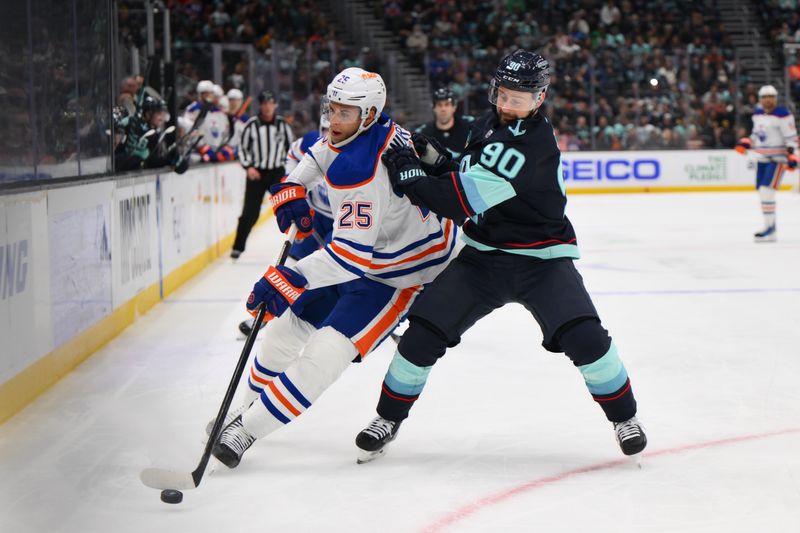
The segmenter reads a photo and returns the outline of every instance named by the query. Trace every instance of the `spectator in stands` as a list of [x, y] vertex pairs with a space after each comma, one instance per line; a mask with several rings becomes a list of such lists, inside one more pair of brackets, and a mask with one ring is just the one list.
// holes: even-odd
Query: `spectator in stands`
[[412, 60], [416, 64], [422, 64], [428, 45], [428, 36], [422, 30], [422, 26], [418, 24], [413, 26], [413, 30], [406, 40], [406, 45]]
[[795, 101], [800, 101], [800, 52], [797, 52], [794, 63], [789, 66], [787, 71], [790, 85], [790, 90], [792, 97]]
[[140, 76], [128, 76], [122, 80], [120, 94], [117, 100], [117, 105], [124, 107], [129, 115], [134, 115], [136, 112], [136, 96], [143, 83], [143, 78]]

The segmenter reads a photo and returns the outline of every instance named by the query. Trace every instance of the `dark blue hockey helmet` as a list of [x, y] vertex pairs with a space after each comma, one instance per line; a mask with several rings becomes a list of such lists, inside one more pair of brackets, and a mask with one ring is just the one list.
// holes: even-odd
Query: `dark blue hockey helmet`
[[149, 94], [146, 94], [143, 99], [141, 106], [142, 113], [150, 112], [167, 111], [167, 106], [165, 102], [159, 98], [153, 96]]
[[452, 90], [447, 87], [442, 87], [435, 90], [433, 94], [433, 102], [434, 106], [437, 102], [444, 101], [449, 101], [455, 105], [455, 97]]
[[502, 87], [515, 91], [525, 92], [533, 94], [534, 109], [541, 99], [541, 95], [548, 88], [550, 81], [550, 67], [546, 59], [538, 53], [522, 49], [518, 49], [505, 57], [500, 61], [490, 85], [490, 101], [493, 105], [497, 104], [498, 89]]

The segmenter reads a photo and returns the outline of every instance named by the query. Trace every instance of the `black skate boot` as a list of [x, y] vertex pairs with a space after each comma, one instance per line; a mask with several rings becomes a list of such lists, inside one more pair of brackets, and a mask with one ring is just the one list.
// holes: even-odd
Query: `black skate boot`
[[243, 428], [242, 419], [240, 415], [223, 430], [223, 431], [212, 449], [212, 454], [221, 462], [230, 468], [235, 468], [240, 463], [243, 453], [257, 440]]
[[357, 435], [356, 444], [360, 451], [359, 457], [356, 459], [358, 464], [369, 462], [381, 456], [385, 453], [385, 446], [395, 438], [402, 422], [395, 422], [379, 416], [370, 422], [368, 426]]
[[638, 454], [643, 451], [647, 444], [647, 440], [642, 426], [635, 416], [624, 422], [615, 422], [614, 427], [618, 443], [621, 449], [624, 454], [630, 456]]
[[755, 242], [775, 242], [777, 234], [776, 233], [776, 226], [774, 225], [765, 229], [754, 234], [754, 238]]

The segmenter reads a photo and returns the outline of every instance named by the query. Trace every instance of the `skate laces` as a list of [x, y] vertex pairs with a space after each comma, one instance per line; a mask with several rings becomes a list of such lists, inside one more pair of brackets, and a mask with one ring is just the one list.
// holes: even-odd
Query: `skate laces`
[[234, 451], [237, 455], [241, 456], [254, 442], [255, 438], [244, 430], [241, 417], [239, 416], [223, 431], [219, 439], [220, 444], [224, 445]]
[[626, 421], [615, 423], [615, 431], [620, 442], [641, 436], [641, 429], [637, 419], [634, 417]]
[[396, 424], [394, 421], [391, 421], [378, 416], [370, 422], [367, 428], [364, 429], [362, 433], [365, 433], [373, 437], [378, 440], [381, 440], [390, 435]]
[[[222, 426], [223, 430], [225, 428], [232, 422], [241, 415], [251, 406], [253, 402], [243, 404], [234, 410], [227, 413]], [[206, 430], [206, 435], [210, 436], [214, 426], [216, 419], [212, 419], [207, 423]]]

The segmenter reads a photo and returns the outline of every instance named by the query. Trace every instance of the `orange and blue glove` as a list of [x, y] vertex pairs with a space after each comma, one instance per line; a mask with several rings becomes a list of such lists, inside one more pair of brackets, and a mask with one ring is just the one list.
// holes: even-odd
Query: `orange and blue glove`
[[796, 170], [798, 166], [798, 157], [794, 152], [794, 148], [788, 146], [787, 151], [787, 166], [790, 171]]
[[305, 188], [295, 183], [285, 182], [270, 186], [271, 197], [270, 201], [279, 227], [282, 232], [286, 233], [293, 223], [297, 228], [297, 234], [295, 239], [299, 241], [313, 234], [313, 220], [314, 212], [306, 201]]
[[739, 153], [745, 155], [747, 150], [752, 149], [752, 142], [750, 138], [744, 137], [739, 140], [736, 144], [734, 149]]
[[305, 304], [304, 294], [307, 281], [305, 277], [288, 267], [280, 265], [276, 267], [270, 266], [262, 278], [256, 282], [246, 304], [248, 312], [255, 317], [260, 304], [264, 304], [266, 308], [265, 322], [274, 317], [280, 317], [290, 306], [297, 315], [301, 313]]

